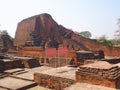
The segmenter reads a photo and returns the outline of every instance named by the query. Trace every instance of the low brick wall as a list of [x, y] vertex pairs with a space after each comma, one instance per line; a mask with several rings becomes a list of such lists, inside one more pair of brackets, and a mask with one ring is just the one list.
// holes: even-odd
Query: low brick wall
[[40, 63], [44, 63], [51, 67], [60, 67], [68, 65], [70, 65], [70, 63], [72, 59], [72, 58], [58, 57], [49, 57], [45, 58], [40, 58]]
[[6, 59], [5, 60], [1, 60], [0, 63], [0, 70], [4, 71], [5, 70], [10, 69], [23, 67], [21, 60], [11, 60], [7, 59], [9, 60]]
[[[27, 68], [31, 68], [35, 67], [40, 66], [40, 65], [39, 61], [35, 58], [19, 57], [13, 57], [10, 59], [1, 59], [0, 62], [0, 72], [3, 72], [5, 70], [17, 68], [23, 68], [23, 67]], [[12, 60], [11, 61], [11, 59], [12, 59]]]
[[67, 87], [76, 82], [74, 80], [65, 78], [53, 76], [45, 74], [38, 73], [34, 73], [34, 80], [37, 84], [51, 89], [58, 90], [63, 90], [63, 88]]
[[93, 84], [98, 85], [105, 86], [113, 88], [115, 88], [119, 89], [120, 87], [120, 77], [119, 77], [115, 79], [108, 79], [101, 76], [99, 76], [87, 73], [83, 72], [76, 71], [76, 82], [84, 82]]

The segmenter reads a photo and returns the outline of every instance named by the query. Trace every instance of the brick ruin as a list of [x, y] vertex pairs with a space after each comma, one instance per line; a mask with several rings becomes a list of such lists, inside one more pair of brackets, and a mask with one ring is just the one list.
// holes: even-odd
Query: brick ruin
[[73, 31], [62, 26], [57, 24], [52, 18], [49, 14], [44, 14], [46, 13], [30, 17], [19, 22], [17, 28], [14, 41], [14, 45], [18, 47], [25, 46], [39, 46], [44, 48], [48, 47], [57, 48], [60, 46], [62, 46], [69, 49], [70, 50], [79, 50], [92, 51], [96, 51], [100, 50], [104, 51], [106, 57], [107, 56], [120, 56], [120, 48], [116, 47], [112, 47], [102, 44], [99, 43], [95, 40], [89, 39], [81, 36], [73, 32]]
[[96, 61], [95, 63], [89, 64], [84, 65], [79, 67], [78, 71], [76, 71], [76, 81], [79, 82], [85, 82], [94, 84], [99, 85], [110, 87], [115, 88], [120, 88], [120, 67], [116, 66], [115, 66], [104, 61]]
[[38, 73], [34, 73], [34, 79], [36, 83], [45, 87], [56, 90], [61, 90], [66, 87], [70, 86], [70, 85], [75, 83], [75, 80], [65, 78], [53, 76], [45, 74]]
[[0, 72], [4, 72], [6, 70], [18, 68], [31, 68], [40, 66], [40, 65], [39, 61], [35, 58], [24, 57], [12, 56], [2, 55], [0, 59]]
[[[119, 57], [120, 55], [120, 48], [116, 48], [104, 45], [99, 43], [95, 40], [90, 39], [83, 37], [64, 27], [56, 23], [49, 14], [41, 14], [23, 20], [23, 21], [19, 22], [17, 28], [15, 36], [14, 43], [18, 52], [13, 55], [12, 51], [11, 54], [14, 56], [5, 56], [0, 55], [0, 73], [7, 73], [7, 77], [6, 75], [5, 78], [19, 79], [23, 80], [30, 81], [31, 84], [24, 86], [18, 88], [18, 90], [22, 89], [26, 89], [37, 85], [43, 86], [47, 88], [58, 90], [62, 90], [67, 87], [77, 82], [79, 83], [83, 82], [93, 84], [115, 88], [119, 89], [120, 87], [120, 68], [119, 61], [120, 63], [120, 58], [110, 58], [106, 59], [105, 56], [115, 56]], [[18, 77], [16, 73], [16, 75], [12, 74], [17, 72], [20, 71], [24, 71], [18, 73]], [[0, 86], [0, 88], [11, 89], [12, 87], [8, 88]], [[20, 68], [20, 70], [16, 71], [13, 70], [16, 68]], [[32, 79], [28, 79], [28, 78], [31, 74], [32, 75]], [[44, 66], [48, 68], [42, 70], [41, 68], [44, 68]], [[29, 71], [25, 71], [26, 67]], [[3, 76], [1, 80], [3, 80], [4, 82], [4, 80]], [[33, 71], [30, 71], [32, 69], [33, 67]], [[19, 75], [20, 75], [22, 76], [20, 78]], [[25, 76], [28, 75], [28, 77]]]
[[57, 48], [59, 49], [53, 48], [48, 48], [44, 49], [40, 47], [25, 47], [21, 48], [17, 51], [19, 52], [18, 55], [21, 56], [33, 57], [38, 58], [40, 63], [43, 64], [45, 64], [52, 67], [59, 67], [69, 65], [77, 65], [75, 66], [83, 65], [85, 60], [90, 59], [104, 59], [104, 52], [100, 50], [101, 51], [69, 51], [68, 48], [62, 47]]
[[[70, 60], [66, 59], [54, 58], [51, 57], [50, 63], [49, 65], [45, 64], [42, 64], [42, 62], [39, 62], [40, 59], [33, 57], [35, 58], [29, 57], [31, 56], [26, 57], [10, 56], [1, 56], [1, 61], [0, 59], [2, 65], [1, 65], [0, 69], [2, 73], [5, 71], [8, 73], [8, 76], [10, 75], [11, 77], [12, 73], [13, 72], [9, 73], [5, 70], [11, 70], [17, 68], [27, 68], [32, 69], [30, 68], [41, 67], [41, 68], [43, 67], [39, 65], [47, 66], [45, 65], [52, 67], [60, 67], [60, 68], [48, 69], [45, 72], [44, 70], [39, 72], [39, 68], [37, 72], [33, 73], [32, 77], [34, 77], [34, 84], [32, 80], [32, 83], [31, 80], [29, 81], [33, 84], [30, 84], [34, 86], [39, 85], [48, 88], [58, 90], [62, 90], [62, 89], [70, 86], [76, 82], [84, 82], [88, 83], [93, 84], [110, 87], [113, 88], [120, 88], [119, 86], [120, 80], [120, 72], [119, 74], [120, 69], [118, 66], [114, 65], [111, 64], [105, 61], [104, 62], [105, 58], [94, 60], [96, 56], [96, 54], [92, 52], [78, 51], [80, 52], [76, 52], [76, 55], [78, 59], [78, 61], [80, 60], [78, 63], [82, 63], [81, 62], [81, 58], [83, 61], [83, 63], [76, 66], [79, 66], [79, 69], [75, 68], [69, 67], [66, 65], [69, 65], [71, 61], [71, 58]], [[23, 72], [20, 73], [28, 73], [26, 71], [22, 70]], [[90, 62], [85, 64], [85, 62], [89, 61], [90, 59]], [[102, 56], [98, 54], [98, 52], [97, 51], [97, 55], [100, 56]], [[75, 52], [69, 52], [75, 54]], [[66, 67], [69, 69], [65, 69], [65, 67]], [[7, 78], [9, 78], [8, 77], [4, 76]], [[70, 78], [71, 76], [72, 78], [72, 79]], [[115, 60], [117, 59], [112, 59]], [[101, 60], [103, 61], [98, 61]], [[18, 71], [13, 71], [16, 72]], [[70, 76], [65, 76], [68, 75]], [[5, 79], [0, 79], [3, 80]], [[64, 65], [62, 65], [63, 63]], [[4, 70], [3, 68], [4, 66]], [[19, 71], [21, 71], [20, 69]], [[27, 80], [26, 78], [25, 80]], [[21, 88], [23, 88], [22, 86]], [[85, 57], [86, 56], [88, 57]], [[5, 64], [2, 64], [3, 63]], [[83, 65], [84, 64], [86, 65]], [[76, 79], [73, 79], [74, 78]], [[27, 89], [27, 86], [26, 87]]]

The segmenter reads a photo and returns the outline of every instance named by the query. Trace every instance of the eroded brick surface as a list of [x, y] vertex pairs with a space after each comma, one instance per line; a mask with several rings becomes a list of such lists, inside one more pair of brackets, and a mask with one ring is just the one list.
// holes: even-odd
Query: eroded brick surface
[[45, 87], [57, 90], [61, 90], [66, 87], [70, 86], [71, 84], [75, 83], [75, 81], [70, 79], [59, 77], [49, 75], [45, 74], [35, 73], [34, 76], [34, 80], [36, 83]]
[[102, 61], [98, 61], [98, 63], [96, 60], [96, 62], [89, 64], [84, 65], [79, 67], [78, 71], [76, 71], [76, 81], [79, 82], [85, 82], [94, 84], [99, 85], [101, 85], [114, 88], [120, 88], [119, 86], [120, 80], [120, 68], [118, 66], [110, 64], [106, 62]]
[[73, 31], [62, 26], [57, 24], [52, 18], [49, 14], [41, 14], [22, 20], [24, 21], [19, 22], [17, 28], [15, 36], [14, 45], [20, 47], [22, 45], [26, 45], [27, 42], [31, 42], [32, 38], [30, 34], [33, 32], [35, 32], [37, 42], [38, 46], [48, 47], [54, 47], [58, 48], [54, 45], [56, 41], [57, 43], [57, 44], [61, 45], [69, 49], [70, 50], [91, 50], [95, 51], [98, 50], [102, 50], [104, 51], [106, 56], [120, 56], [120, 48], [111, 47], [109, 46], [98, 43], [96, 40], [89, 39], [81, 36], [73, 32]]

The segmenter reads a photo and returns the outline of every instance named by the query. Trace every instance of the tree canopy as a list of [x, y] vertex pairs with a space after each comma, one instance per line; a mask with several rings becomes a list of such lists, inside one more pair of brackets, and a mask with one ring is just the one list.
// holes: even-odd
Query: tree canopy
[[7, 30], [3, 30], [1, 31], [0, 29], [0, 34], [3, 35], [8, 35], [8, 34]]
[[93, 35], [88, 31], [83, 31], [78, 34], [81, 35], [84, 37], [89, 38]]
[[109, 46], [113, 46], [113, 40], [108, 40], [105, 35], [100, 36], [98, 39], [97, 37], [97, 41], [101, 43]]
[[2, 42], [2, 47], [1, 46], [0, 48], [3, 48], [1, 49], [6, 52], [8, 48], [9, 44], [11, 46], [13, 46], [13, 38], [8, 34], [7, 30], [0, 30], [0, 39], [1, 41], [0, 42]]

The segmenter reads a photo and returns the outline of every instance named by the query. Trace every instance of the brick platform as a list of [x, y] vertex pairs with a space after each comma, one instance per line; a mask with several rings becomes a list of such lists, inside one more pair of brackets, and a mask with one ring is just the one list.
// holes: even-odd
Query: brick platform
[[100, 61], [96, 61], [95, 63], [89, 64], [84, 65], [79, 67], [78, 71], [76, 71], [76, 81], [79, 82], [85, 82], [94, 84], [99, 85], [110, 87], [115, 88], [120, 88], [120, 68], [117, 66], [115, 66], [103, 61], [104, 62]]
[[70, 86], [71, 84], [75, 83], [75, 81], [70, 79], [59, 77], [57, 77], [49, 75], [37, 73], [34, 74], [34, 79], [36, 83], [40, 85], [48, 88], [57, 90], [61, 90], [66, 87]]
[[75, 72], [77, 69], [78, 68], [66, 67], [61, 67], [59, 68], [55, 68], [41, 72], [35, 72], [34, 75], [34, 80], [37, 84], [51, 89], [58, 90], [62, 90], [62, 89], [71, 85], [74, 83], [75, 83]]

